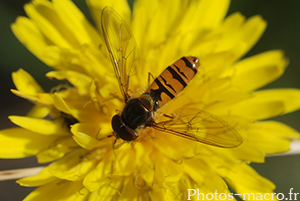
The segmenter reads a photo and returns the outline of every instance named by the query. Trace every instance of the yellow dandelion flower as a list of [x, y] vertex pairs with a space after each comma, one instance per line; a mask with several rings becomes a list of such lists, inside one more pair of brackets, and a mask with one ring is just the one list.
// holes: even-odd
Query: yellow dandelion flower
[[[45, 92], [39, 84], [23, 69], [13, 73], [13, 80], [16, 87], [13, 93], [32, 102], [34, 106], [27, 116], [10, 116], [10, 120], [20, 127], [0, 131], [0, 158], [21, 158], [35, 155], [40, 163], [51, 163], [35, 175], [17, 181], [20, 185], [37, 187], [25, 200], [176, 200], [197, 199], [197, 192], [189, 189], [196, 189], [205, 196], [218, 192], [223, 200], [232, 200], [228, 186], [236, 193], [272, 193], [275, 187], [271, 182], [257, 174], [248, 164], [252, 162], [263, 162], [266, 154], [280, 153], [289, 150], [290, 140], [299, 139], [298, 132], [282, 123], [265, 119], [297, 110], [300, 106], [300, 91], [296, 89], [279, 89], [257, 90], [282, 75], [288, 62], [281, 50], [273, 50], [243, 59], [242, 58], [261, 36], [267, 24], [259, 15], [247, 19], [237, 12], [224, 19], [229, 5], [229, 0], [155, 1], [137, 0], [134, 4], [132, 13], [126, 1], [113, 1], [87, 0], [97, 28], [90, 24], [77, 7], [69, 0], [34, 0], [24, 6], [28, 17], [19, 17], [12, 27], [14, 34], [32, 53], [45, 63], [56, 70], [46, 73], [49, 79], [67, 80], [70, 84], [58, 86], [50, 92]], [[158, 104], [167, 103], [155, 113], [155, 122], [149, 127], [136, 129], [139, 137], [129, 142], [120, 139], [114, 144], [117, 137], [125, 138], [120, 130], [113, 132], [111, 124], [112, 118], [123, 110], [125, 100], [138, 97], [146, 91], [152, 76], [157, 77], [169, 66], [181, 57], [190, 55], [199, 58], [201, 64], [199, 71], [185, 89], [172, 100], [166, 101], [170, 95], [160, 94]], [[193, 136], [203, 143], [187, 139], [191, 134], [186, 130], [193, 130], [195, 119], [199, 120], [196, 132], [205, 133]], [[118, 14], [109, 9], [113, 14], [104, 13], [101, 23], [101, 13], [106, 6], [112, 7]], [[169, 83], [170, 77], [163, 84], [177, 88], [179, 84]], [[125, 64], [137, 66], [124, 68]], [[120, 76], [119, 83], [114, 74]], [[181, 130], [178, 135], [174, 127]], [[106, 32], [103, 38], [102, 27]], [[111, 54], [107, 53], [107, 44]], [[119, 65], [115, 70], [112, 65]], [[201, 114], [201, 119], [194, 114]], [[119, 121], [125, 119], [117, 116]], [[109, 59], [113, 55], [113, 62]], [[185, 132], [184, 138], [180, 137]]]

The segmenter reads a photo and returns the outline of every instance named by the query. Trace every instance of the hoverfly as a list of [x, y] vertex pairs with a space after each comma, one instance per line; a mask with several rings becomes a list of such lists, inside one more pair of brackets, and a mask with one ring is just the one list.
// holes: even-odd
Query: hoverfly
[[137, 98], [133, 98], [128, 94], [129, 88], [129, 80], [138, 66], [136, 61], [139, 57], [136, 43], [130, 30], [124, 19], [114, 10], [110, 7], [105, 7], [102, 12], [101, 23], [103, 34], [108, 51], [125, 105], [122, 112], [113, 116], [111, 123], [116, 140], [120, 138], [126, 141], [133, 141], [139, 137], [139, 130], [147, 127], [151, 127], [157, 130], [210, 145], [229, 148], [236, 147], [242, 143], [242, 138], [230, 125], [220, 118], [202, 110], [191, 108], [185, 108], [175, 111], [171, 115], [163, 114], [168, 120], [160, 122], [156, 122], [154, 117], [162, 106], [172, 99], [187, 86], [197, 72], [200, 65], [198, 58], [190, 56], [183, 57], [165, 69], [148, 87], [146, 91]]

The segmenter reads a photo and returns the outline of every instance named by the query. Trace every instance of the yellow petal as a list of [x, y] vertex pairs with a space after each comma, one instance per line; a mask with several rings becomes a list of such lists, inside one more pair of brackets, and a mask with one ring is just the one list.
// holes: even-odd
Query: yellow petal
[[262, 17], [257, 15], [250, 18], [249, 18], [243, 26], [241, 30], [241, 37], [244, 43], [245, 43], [245, 47], [243, 50], [242, 55], [249, 51], [257, 42], [259, 40], [263, 33], [266, 28], [267, 24], [262, 18]]
[[47, 116], [51, 111], [51, 107], [47, 106], [39, 105], [35, 105], [27, 114], [28, 117], [37, 118], [43, 118]]
[[248, 134], [246, 140], [245, 138], [245, 143], [252, 145], [252, 149], [257, 149], [264, 153], [265, 154], [271, 154], [284, 152], [289, 150], [290, 148], [290, 139], [299, 139], [300, 136], [298, 132], [291, 128], [281, 123], [272, 121], [267, 121], [265, 122], [259, 122], [255, 123], [249, 127], [246, 131]]
[[88, 76], [84, 74], [79, 73], [74, 71], [69, 71], [64, 70], [60, 71], [53, 71], [46, 74], [47, 77], [51, 79], [54, 78], [59, 79], [57, 80], [62, 80], [66, 79], [67, 80], [73, 85], [77, 88], [80, 95], [84, 95], [88, 94], [90, 86], [92, 81], [91, 77]]
[[[220, 28], [224, 34], [226, 34], [231, 35], [229, 34], [230, 32], [233, 33], [238, 32], [245, 22], [246, 21], [245, 16], [238, 12], [236, 12], [226, 17], [226, 18], [222, 24]], [[225, 40], [225, 44], [231, 45], [230, 44], [230, 42], [226, 42]]]
[[104, 201], [113, 200], [116, 196], [118, 193], [120, 196], [119, 189], [121, 189], [121, 187], [123, 182], [121, 179], [117, 180], [118, 181], [113, 180], [109, 183], [107, 183], [103, 185], [96, 191], [91, 193], [90, 197], [89, 198], [90, 201]]
[[237, 105], [233, 107], [230, 111], [235, 115], [244, 117], [253, 120], [260, 120], [270, 118], [284, 113], [284, 106], [281, 102], [277, 101], [267, 102], [256, 101], [252, 100], [254, 101], [248, 101]]
[[[96, 190], [100, 187], [101, 183], [102, 184], [106, 182], [102, 180], [105, 180], [105, 174], [101, 173], [104, 169], [100, 168], [99, 170], [95, 169], [90, 172], [86, 177], [83, 182], [83, 185], [87, 188], [92, 192]], [[109, 172], [109, 171], [105, 173], [108, 174]], [[103, 162], [102, 165], [104, 165]]]
[[63, 91], [54, 93], [52, 97], [53, 97], [53, 103], [57, 110], [62, 111], [62, 112], [70, 115], [75, 118], [78, 122], [86, 122], [95, 123], [102, 122], [103, 120], [103, 115], [99, 115], [99, 111], [96, 110], [89, 97], [83, 96], [81, 96], [73, 90], [65, 90]]
[[[213, 31], [206, 33], [205, 31], [201, 36], [197, 36], [198, 38], [192, 38], [196, 36], [194, 36], [188, 37], [188, 41], [187, 39], [182, 40], [183, 42], [181, 46], [187, 46], [194, 55], [198, 55], [202, 61], [202, 57], [204, 57], [211, 54], [226, 53], [229, 59], [225, 62], [224, 66], [232, 65], [230, 64], [234, 61], [236, 61], [239, 59], [253, 46], [263, 33], [266, 26], [266, 22], [259, 16], [255, 16], [251, 18], [246, 21], [244, 17], [238, 13], [235, 13], [225, 19], [224, 23]], [[197, 44], [195, 44], [195, 40], [200, 42]], [[204, 64], [209, 67], [209, 63]], [[199, 37], [202, 39], [199, 41]]]
[[16, 95], [25, 99], [26, 99], [35, 104], [39, 104], [43, 105], [48, 106], [50, 107], [52, 104], [52, 99], [50, 94], [45, 93], [33, 94], [35, 95], [27, 94], [27, 93], [15, 90], [12, 89], [11, 91]]
[[127, 176], [131, 174], [133, 169], [136, 168], [135, 160], [135, 156], [136, 150], [134, 149], [132, 149], [132, 144], [131, 146], [128, 142], [127, 144], [123, 144], [116, 153], [116, 162], [114, 165], [114, 170], [113, 174], [114, 176], [118, 176], [122, 175], [123, 176]]
[[53, 103], [54, 105], [58, 110], [63, 112], [67, 114], [71, 114], [73, 117], [72, 113], [72, 110], [71, 109], [64, 100], [58, 93], [54, 93], [53, 96]]
[[41, 56], [43, 61], [48, 65], [56, 69], [68, 70], [77, 71], [75, 72], [85, 73], [89, 66], [86, 66], [90, 61], [83, 63], [83, 59], [88, 60], [86, 57], [87, 57], [89, 52], [87, 51], [83, 51], [90, 47], [91, 46], [86, 46], [82, 47], [79, 49], [74, 48], [70, 49], [63, 48], [58, 46], [51, 45], [43, 48], [44, 49], [40, 52], [40, 56]]
[[97, 124], [93, 123], [79, 123], [72, 126], [71, 131], [74, 135], [77, 133], [84, 133], [90, 136], [95, 139], [103, 139], [112, 134], [112, 130], [110, 122], [104, 122], [102, 123]]
[[[146, 44], [147, 46], [148, 41], [146, 40], [147, 36], [148, 35], [153, 33], [149, 31], [149, 24], [157, 9], [159, 4], [157, 0], [153, 1], [141, 0], [137, 0], [139, 1], [135, 1], [133, 8], [133, 16], [134, 16], [132, 20], [132, 31], [136, 40], [138, 47], [142, 50], [141, 54], [144, 55], [144, 53], [143, 52], [148, 50]], [[149, 34], [145, 34], [148, 30]]]
[[72, 45], [78, 45], [73, 33], [68, 30], [55, 11], [51, 2], [50, 1], [40, 0], [34, 0], [33, 2], [29, 3], [24, 6], [26, 13], [30, 18], [38, 27], [45, 36], [53, 43], [61, 47], [68, 48], [72, 47]]
[[[203, 83], [203, 79], [199, 76], [196, 76], [194, 80], [182, 91], [181, 95], [177, 96], [174, 100], [168, 103], [168, 110], [170, 114], [175, 110], [179, 108], [184, 108], [192, 103], [194, 108], [200, 108], [208, 111], [213, 114], [224, 115], [228, 114], [227, 110], [230, 106], [247, 99], [251, 97], [251, 95], [238, 89], [231, 87], [231, 78], [227, 77], [219, 79], [213, 79], [207, 82]], [[201, 91], [201, 93], [195, 93], [195, 91]]]
[[290, 140], [269, 136], [264, 133], [258, 131], [254, 132], [256, 131], [250, 132], [253, 130], [249, 130], [249, 135], [252, 135], [246, 140], [251, 144], [256, 144], [252, 148], [260, 150], [265, 154], [272, 154], [285, 152], [290, 150]]
[[[151, 153], [154, 153], [155, 149], [151, 144], [153, 142], [146, 141], [143, 143], [137, 143], [133, 146], [135, 146], [135, 162], [134, 162], [141, 170], [141, 172], [145, 172], [146, 176], [141, 173], [142, 178], [147, 177], [147, 181], [150, 181], [147, 183], [151, 183], [153, 181], [155, 173], [154, 164], [153, 158], [151, 157]], [[152, 178], [151, 176], [152, 174]]]
[[233, 59], [231, 60], [236, 60], [242, 57], [249, 49], [254, 46], [259, 38], [260, 38], [266, 27], [266, 22], [259, 16], [254, 16], [245, 21], [244, 17], [239, 14], [240, 13], [235, 13], [228, 17], [218, 31], [210, 33], [212, 40], [207, 41], [207, 45], [211, 46], [207, 49], [211, 49], [214, 52], [221, 52], [228, 51], [232, 53]]
[[[213, 190], [218, 190], [218, 192], [223, 192], [227, 187], [225, 183], [219, 175], [212, 171], [211, 167], [210, 167], [204, 162], [200, 159], [195, 158], [185, 161], [184, 162], [185, 171], [189, 176], [194, 175], [190, 178], [193, 178], [194, 181], [196, 181], [197, 185], [201, 186], [206, 185], [209, 189], [209, 185], [214, 188], [208, 190], [215, 191]], [[206, 180], [209, 180], [209, 178], [213, 180], [215, 182], [207, 182], [206, 184]], [[200, 167], [198, 168], [193, 168], [195, 167]]]
[[280, 102], [284, 105], [284, 109], [283, 113], [289, 113], [299, 109], [300, 107], [300, 91], [299, 89], [287, 88], [280, 88], [282, 89], [277, 89], [261, 90], [254, 93], [255, 96], [257, 96], [257, 98], [264, 102]]
[[17, 184], [18, 183], [23, 186], [28, 186], [32, 187], [39, 186], [49, 183], [55, 180], [56, 178], [49, 172], [48, 167], [46, 167], [37, 174], [33, 176], [28, 177], [17, 180]]
[[[247, 138], [245, 138], [242, 144], [233, 151], [233, 155], [237, 158], [241, 159], [245, 161], [251, 161], [261, 163], [265, 161], [265, 152], [260, 149], [257, 148], [255, 144], [251, 144], [253, 143], [252, 141], [248, 141]], [[245, 133], [250, 135], [253, 133], [249, 133], [247, 132]], [[240, 132], [240, 134], [244, 134], [244, 132]]]
[[49, 120], [33, 118], [20, 116], [9, 116], [10, 120], [14, 123], [19, 126], [27, 129], [33, 132], [38, 133], [44, 135], [70, 135], [70, 133], [67, 128], [66, 123], [61, 119], [53, 120]]
[[82, 180], [89, 172], [95, 165], [95, 160], [90, 160], [87, 155], [87, 151], [83, 149], [79, 149], [70, 153], [61, 159], [58, 160], [52, 163], [48, 166], [48, 171], [56, 177], [67, 180], [71, 181], [75, 181]]
[[58, 179], [48, 184], [42, 186], [36, 189], [25, 198], [24, 201], [42, 201], [40, 200], [47, 201], [61, 200], [68, 201], [83, 201], [88, 200], [89, 194], [89, 193], [84, 187], [83, 189], [82, 183], [81, 181], [73, 182], [66, 181]]
[[[212, 32], [206, 36], [207, 40], [206, 40], [194, 48], [200, 48], [199, 51], [204, 52], [204, 55], [208, 53], [211, 54], [211, 52], [218, 53], [226, 53], [233, 58], [228, 59], [230, 62], [235, 61], [239, 58], [241, 54], [241, 50], [245, 49], [246, 45], [244, 41], [241, 37], [241, 31], [244, 24], [246, 20], [244, 16], [239, 13], [234, 13], [229, 16], [225, 19], [223, 23], [216, 31]], [[230, 65], [230, 63], [226, 62], [225, 65]]]
[[13, 81], [15, 85], [18, 90], [29, 94], [43, 93], [44, 92], [40, 85], [37, 83], [31, 75], [22, 69], [20, 69], [16, 72], [13, 72], [12, 75]]
[[[139, 180], [140, 180], [148, 185], [152, 186], [154, 183], [156, 177], [156, 175], [157, 177], [155, 168], [151, 163], [147, 163], [146, 161], [143, 161], [143, 164], [140, 166], [138, 174], [135, 180], [135, 181], [134, 185], [138, 186], [139, 184]], [[158, 178], [159, 181], [161, 181], [164, 179], [162, 178]], [[155, 163], [155, 161], [152, 162]]]
[[128, 178], [124, 180], [123, 185], [122, 191], [121, 194], [122, 195], [119, 199], [119, 201], [134, 201], [138, 199], [138, 191], [136, 187], [133, 182], [131, 177], [128, 177]]
[[271, 193], [275, 189], [275, 185], [273, 183], [262, 177], [252, 169], [249, 165], [245, 164], [237, 164], [229, 169], [221, 168], [219, 169], [221, 175], [226, 181], [233, 190], [237, 193]]
[[57, 136], [46, 136], [34, 133], [25, 129], [21, 128], [10, 128], [12, 129], [8, 129], [2, 130], [0, 132], [0, 145], [1, 143], [0, 156], [2, 158], [21, 158], [30, 156], [34, 155], [47, 148], [56, 140], [57, 140]]
[[[71, 132], [75, 135], [77, 133], [84, 133], [95, 139], [99, 139], [99, 136], [98, 136], [100, 129], [100, 127], [99, 127], [93, 123], [78, 123], [74, 125], [71, 128]], [[100, 136], [100, 138], [102, 137], [104, 136]]]
[[119, 1], [111, 0], [102, 1], [94, 0], [87, 0], [87, 3], [92, 14], [94, 21], [96, 24], [99, 30], [101, 30], [101, 14], [104, 7], [109, 6], [115, 9], [125, 20], [127, 24], [130, 24], [131, 14], [130, 8], [127, 2], [127, 0], [117, 0]]
[[76, 132], [73, 137], [74, 139], [78, 144], [79, 145], [85, 149], [90, 150], [94, 149], [95, 148], [100, 147], [107, 146], [107, 144], [113, 144], [111, 140], [110, 140], [106, 137], [102, 139], [96, 140], [98, 139], [93, 138], [88, 135], [84, 133], [78, 132]]
[[99, 163], [96, 168], [91, 171], [90, 172], [85, 178], [82, 184], [92, 192], [96, 190], [101, 186], [105, 184], [108, 186], [107, 184], [111, 181], [110, 180], [108, 177], [111, 172], [111, 163], [113, 159], [111, 158], [109, 154], [114, 154], [112, 153], [106, 153], [104, 156], [104, 153], [102, 153], [98, 155], [99, 159], [102, 159]]
[[236, 59], [236, 57], [234, 57], [232, 52], [228, 51], [223, 51], [225, 52], [220, 52], [212, 54], [204, 55], [206, 56], [201, 57], [201, 66], [203, 66], [203, 69], [201, 69], [205, 72], [205, 76], [210, 77], [218, 77], [228, 70], [231, 65]]
[[251, 91], [261, 87], [273, 81], [283, 74], [284, 70], [288, 63], [287, 59], [284, 56], [282, 51], [273, 50], [263, 53], [244, 59], [233, 66], [232, 74], [233, 74], [232, 84], [242, 89], [247, 91]]
[[280, 122], [274, 121], [263, 121], [261, 122], [257, 122], [251, 126], [252, 129], [259, 130], [269, 136], [275, 136], [288, 139], [294, 140], [298, 140], [300, 136], [299, 137], [299, 132], [289, 126], [284, 124]]
[[39, 163], [45, 163], [53, 161], [63, 157], [65, 154], [79, 147], [77, 143], [72, 139], [74, 138], [66, 137], [68, 138], [64, 137], [62, 138], [56, 139], [55, 143], [52, 144], [45, 149], [39, 152], [36, 156]]
[[25, 17], [18, 17], [15, 23], [11, 25], [11, 28], [15, 36], [19, 39], [21, 43], [25, 46], [36, 56], [47, 64], [47, 60], [44, 60], [42, 55], [43, 51], [43, 48], [49, 44], [44, 40], [44, 37], [37, 25], [29, 19]]
[[199, 2], [196, 10], [196, 14], [190, 23], [200, 27], [205, 30], [214, 28], [220, 24], [223, 20], [226, 14], [229, 7], [230, 1], [228, 0], [204, 0]]
[[[140, 37], [144, 37], [145, 44], [141, 44], [141, 48], [150, 50], [150, 48], [158, 47], [167, 41], [167, 37], [171, 35], [169, 30], [176, 28], [174, 24], [180, 20], [178, 13], [181, 3], [180, 1], [172, 1], [166, 0], [168, 1], [158, 1], [150, 2], [142, 1], [141, 4], [143, 4], [144, 9], [139, 12], [143, 12], [146, 7], [148, 17], [152, 17], [147, 19], [143, 18], [143, 19], [148, 21], [140, 22], [140, 24], [147, 23], [146, 28], [143, 33], [139, 33]], [[184, 13], [186, 7], [181, 7]], [[157, 27], [161, 27], [158, 30]], [[147, 33], [145, 36], [145, 31]], [[142, 27], [144, 26], [146, 25], [142, 25]], [[140, 39], [138, 38], [138, 40], [142, 40]]]
[[160, 199], [164, 198], [164, 194], [165, 194], [163, 189], [159, 188], [160, 189], [156, 188], [153, 188], [151, 198], [154, 200], [162, 200]]
[[[53, 6], [57, 14], [64, 24], [70, 31], [74, 36], [80, 45], [81, 44], [90, 44], [92, 43], [96, 45], [94, 46], [99, 46], [101, 40], [99, 35], [96, 31], [91, 25], [79, 9], [75, 6], [73, 2], [69, 0], [55, 0], [51, 2], [53, 2]], [[100, 12], [98, 17], [99, 19], [100, 17]]]
[[81, 66], [71, 65], [75, 63], [78, 64], [78, 58], [75, 57], [78, 55], [78, 51], [74, 49], [69, 49], [58, 47], [60, 46], [48, 45], [50, 46], [45, 46], [41, 52], [40, 51], [40, 55], [42, 58], [43, 62], [44, 62], [48, 65], [56, 69], [70, 69], [72, 70], [81, 72], [82, 70]]
[[106, 52], [106, 48], [105, 50], [102, 44], [100, 48], [92, 45], [84, 45], [79, 48], [74, 48], [70, 49], [62, 48], [58, 46], [52, 46], [54, 45], [43, 48], [42, 56], [44, 60], [48, 65], [60, 70], [68, 70], [82, 74], [86, 74], [93, 78], [98, 77], [101, 81], [105, 83], [107, 79], [111, 78], [106, 75], [107, 71], [113, 72], [113, 68], [108, 68], [106, 67], [112, 65], [107, 57]]
[[267, 90], [263, 90], [259, 91], [253, 93], [253, 97], [240, 103], [233, 106], [230, 110], [231, 113], [238, 116], [242, 116], [254, 120], [258, 120], [265, 119], [297, 110], [300, 106], [300, 91], [297, 89], [271, 89]]
[[243, 116], [253, 120], [258, 120], [265, 119], [294, 111], [300, 108], [300, 90], [296, 89], [271, 89], [267, 90], [263, 90], [259, 91], [253, 93], [253, 98], [246, 100], [232, 107], [230, 111], [234, 114], [239, 116]]

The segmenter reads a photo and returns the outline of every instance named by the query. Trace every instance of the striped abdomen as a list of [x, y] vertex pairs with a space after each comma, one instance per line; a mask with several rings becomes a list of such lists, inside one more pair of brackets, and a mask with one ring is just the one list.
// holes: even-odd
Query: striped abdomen
[[158, 107], [162, 107], [166, 103], [172, 99], [187, 86], [187, 85], [195, 75], [197, 73], [199, 66], [199, 59], [195, 57], [183, 57], [178, 60], [170, 66], [165, 69], [154, 81], [148, 88], [145, 93], [150, 95], [154, 101], [158, 103]]

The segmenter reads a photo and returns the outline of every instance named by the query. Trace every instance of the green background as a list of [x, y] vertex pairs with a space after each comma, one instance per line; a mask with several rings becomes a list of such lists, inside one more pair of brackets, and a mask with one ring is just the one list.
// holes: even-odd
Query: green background
[[[229, 10], [229, 14], [238, 11], [247, 17], [259, 14], [269, 23], [266, 31], [261, 39], [255, 47], [249, 52], [247, 56], [273, 49], [283, 49], [290, 60], [290, 64], [283, 76], [264, 88], [300, 88], [300, 38], [300, 1], [292, 0], [233, 0]], [[36, 58], [24, 47], [20, 43], [11, 32], [10, 28], [10, 24], [14, 22], [17, 16], [24, 15], [23, 6], [29, 0], [0, 0], [0, 92], [1, 96], [0, 101], [0, 129], [8, 128], [14, 125], [8, 121], [7, 115], [24, 115], [32, 105], [21, 98], [12, 95], [9, 89], [14, 88], [11, 78], [11, 72], [15, 71], [20, 68], [22, 68], [29, 72], [41, 85], [45, 90], [49, 90], [57, 83], [45, 79], [44, 74], [51, 70]], [[277, 188], [274, 192], [283, 193], [287, 196], [290, 188], [294, 188], [293, 192], [300, 192], [300, 155], [291, 155], [287, 156], [267, 157], [265, 164], [251, 164], [260, 174], [269, 179], [276, 184]], [[21, 187], [13, 181], [0, 182], [0, 201], [7, 201], [22, 200], [33, 188]], [[31, 158], [16, 160], [0, 160], [0, 170], [13, 169], [23, 167], [32, 167], [37, 165], [35, 158]], [[300, 132], [300, 111], [274, 118], [283, 122], [295, 128]], [[90, 17], [84, 0], [74, 0], [81, 10]]]

